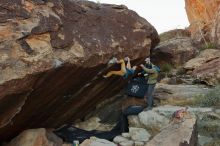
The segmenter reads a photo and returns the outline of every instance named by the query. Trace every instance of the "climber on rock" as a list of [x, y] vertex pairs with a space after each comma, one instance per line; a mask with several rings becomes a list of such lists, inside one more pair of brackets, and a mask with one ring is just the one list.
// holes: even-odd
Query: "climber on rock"
[[147, 80], [148, 88], [146, 92], [145, 91], [145, 95], [144, 97], [147, 102], [148, 105], [146, 110], [150, 110], [152, 109], [153, 101], [153, 94], [155, 86], [157, 82], [158, 75], [160, 71], [160, 68], [155, 65], [151, 63], [150, 59], [149, 57], [145, 59], [145, 65], [142, 64], [140, 65], [144, 72], [145, 72], [149, 75], [146, 76]]
[[[128, 57], [127, 56], [124, 60], [122, 59], [118, 61], [116, 58], [114, 58], [111, 60], [109, 61], [111, 62], [120, 63], [121, 65], [121, 70], [117, 71], [111, 71], [107, 73], [107, 74], [102, 77], [107, 78], [113, 75], [116, 75], [121, 76], [126, 79], [131, 75], [132, 75], [134, 74], [137, 67], [135, 66], [131, 67], [130, 58]], [[125, 66], [125, 61], [127, 61], [127, 63]]]

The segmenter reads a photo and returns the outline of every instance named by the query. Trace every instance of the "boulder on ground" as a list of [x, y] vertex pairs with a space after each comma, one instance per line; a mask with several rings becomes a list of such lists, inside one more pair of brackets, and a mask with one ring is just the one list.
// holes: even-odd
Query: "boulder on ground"
[[151, 57], [153, 62], [156, 64], [160, 65], [163, 70], [163, 64], [169, 64], [174, 67], [178, 67], [181, 66], [189, 60], [195, 57], [198, 52], [196, 48], [193, 45], [192, 41], [190, 37], [186, 37], [182, 38], [176, 38], [165, 41], [161, 43], [155, 48], [152, 51]]
[[104, 139], [100, 139], [95, 137], [91, 137], [90, 139], [87, 139], [80, 144], [80, 146], [118, 146], [112, 142], [109, 141]]
[[139, 117], [136, 115], [132, 115], [127, 117], [128, 119], [129, 127], [143, 128], [144, 128], [144, 126], [140, 121]]
[[184, 66], [184, 67], [186, 70], [190, 70], [193, 76], [194, 76], [201, 81], [202, 81], [209, 85], [218, 85], [216, 84], [220, 83], [220, 50], [212, 49], [207, 49], [203, 51], [197, 56], [197, 57], [188, 61]]
[[149, 140], [151, 136], [146, 129], [143, 128], [129, 127], [129, 132], [131, 136], [131, 139], [134, 141], [140, 141], [145, 142]]
[[24, 131], [11, 141], [7, 146], [62, 146], [63, 142], [61, 139], [51, 132], [47, 132], [46, 129], [42, 128], [38, 129], [32, 129], [26, 130]]
[[193, 70], [202, 66], [206, 63], [207, 63], [220, 57], [220, 50], [212, 49], [206, 49], [202, 51], [201, 51], [198, 56], [192, 59], [185, 63], [184, 68], [187, 70]]
[[134, 145], [134, 141], [130, 140], [128, 141], [122, 142], [118, 145], [123, 146], [133, 146]]
[[183, 122], [178, 124], [171, 124], [165, 128], [151, 140], [148, 142], [147, 143], [145, 146], [196, 146], [197, 142], [197, 137], [196, 122], [196, 118], [190, 118], [192, 119], [187, 119]]
[[190, 33], [187, 29], [176, 29], [172, 30], [169, 31], [165, 32], [164, 32], [160, 34], [160, 42], [166, 41], [170, 39], [176, 38], [189, 37], [190, 37], [191, 34]]
[[124, 142], [130, 140], [122, 136], [116, 136], [113, 140], [115, 143], [119, 143]]
[[100, 122], [101, 120], [97, 117], [92, 117], [87, 120], [83, 122], [78, 122], [74, 124], [74, 128], [75, 127], [85, 130], [89, 131], [97, 129], [101, 124]]
[[140, 113], [139, 112], [138, 118], [139, 116], [140, 121], [146, 128], [147, 129], [152, 129], [152, 128], [156, 130], [159, 130], [163, 128], [168, 125], [169, 121], [165, 116], [163, 116], [156, 112], [152, 110], [148, 110], [150, 111], [144, 111]]

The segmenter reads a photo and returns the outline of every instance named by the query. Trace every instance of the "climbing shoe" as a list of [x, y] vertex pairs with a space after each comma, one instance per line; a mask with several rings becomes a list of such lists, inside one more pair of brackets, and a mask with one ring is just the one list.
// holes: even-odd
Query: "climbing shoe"
[[129, 61], [131, 59], [129, 57], [125, 57], [124, 59], [125, 61]]
[[118, 62], [117, 58], [115, 57], [114, 57], [110, 60], [109, 60], [108, 64], [114, 64]]

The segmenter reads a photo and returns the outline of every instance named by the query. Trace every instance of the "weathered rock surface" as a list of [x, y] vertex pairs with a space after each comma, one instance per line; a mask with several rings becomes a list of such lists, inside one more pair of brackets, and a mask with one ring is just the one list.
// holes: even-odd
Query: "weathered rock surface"
[[185, 85], [187, 84], [172, 85], [160, 83], [159, 82], [156, 86], [155, 91], [155, 97], [162, 100], [167, 100], [172, 99], [176, 100], [181, 99], [193, 99], [191, 98], [197, 95], [203, 95], [207, 93], [210, 89], [203, 86], [195, 85]]
[[140, 121], [146, 128], [147, 129], [154, 129], [159, 131], [161, 129], [167, 126], [169, 121], [166, 117], [163, 116], [154, 111], [145, 111], [140, 113], [139, 112], [138, 118], [139, 116]]
[[204, 82], [208, 85], [214, 86], [219, 84], [220, 82], [220, 58], [219, 58], [217, 59], [216, 59], [203, 65], [202, 67], [198, 68], [193, 71], [193, 75], [197, 77], [200, 81]]
[[197, 142], [197, 134], [196, 123], [196, 119], [194, 118], [190, 119], [187, 119], [183, 122], [176, 125], [177, 124], [170, 125], [163, 130], [145, 145], [146, 146], [196, 146]]
[[[158, 112], [160, 114], [165, 116], [166, 117], [171, 117], [174, 112], [181, 109], [183, 109], [186, 107], [177, 106], [167, 105], [163, 105], [165, 106], [161, 106], [154, 108], [153, 107], [153, 111]], [[191, 113], [192, 115], [196, 114], [198, 115], [202, 113], [212, 112], [212, 108], [203, 108], [197, 107], [199, 108], [193, 108], [189, 107], [187, 111]]]
[[132, 115], [127, 117], [128, 118], [128, 122], [130, 127], [143, 128], [144, 128], [144, 126], [140, 121], [139, 117], [136, 115]]
[[[131, 138], [126, 138], [122, 135], [123, 136], [117, 136], [114, 141], [118, 144], [128, 146], [128, 145], [135, 146], [143, 145], [148, 146], [196, 146], [198, 133], [197, 134], [196, 123], [197, 125], [196, 116], [204, 118], [204, 114], [210, 118], [214, 118], [219, 120], [219, 115], [216, 113], [214, 113], [212, 108], [193, 108], [189, 107], [187, 114], [183, 118], [181, 122], [172, 122], [171, 117], [176, 110], [185, 109], [185, 107], [175, 106], [165, 105], [167, 106], [161, 106], [153, 108], [153, 110], [149, 111], [144, 111], [140, 113], [137, 118], [146, 126], [142, 128], [132, 127], [131, 128], [129, 124], [129, 135], [131, 135]], [[130, 118], [134, 118], [134, 116], [130, 116]], [[201, 121], [201, 118], [197, 119]], [[217, 131], [218, 129], [214, 130]]]
[[211, 33], [211, 40], [215, 45], [219, 47], [220, 45], [220, 24], [219, 26], [220, 20], [220, 9], [218, 9], [217, 15], [215, 19], [214, 20]]
[[91, 117], [91, 118], [83, 122], [78, 122], [74, 123], [74, 127], [75, 127], [89, 131], [94, 130], [98, 127], [100, 126], [100, 119], [97, 117]]
[[185, 0], [186, 10], [188, 18], [190, 22], [191, 23], [195, 23], [196, 21], [200, 21], [206, 23], [210, 22], [211, 21], [215, 18], [218, 8], [219, 4], [220, 4], [218, 0], [206, 1], [208, 0]]
[[7, 146], [63, 146], [63, 141], [58, 137], [54, 134], [50, 132], [48, 132], [43, 128], [39, 128], [41, 129], [31, 129], [23, 131], [22, 133], [11, 141]]
[[185, 0], [185, 6], [189, 22], [190, 22], [190, 30], [193, 38], [197, 40], [197, 41], [201, 41], [202, 38], [204, 42], [204, 38], [208, 40], [210, 38], [211, 32], [213, 25], [214, 20], [215, 22], [216, 15], [217, 15], [220, 3], [218, 0], [210, 0], [212, 1], [206, 0]]
[[112, 124], [107, 124], [99, 122], [102, 120], [100, 118], [96, 117], [92, 117], [88, 119], [82, 122], [83, 121], [75, 122], [74, 122], [73, 126], [78, 128], [81, 129], [88, 131], [94, 130], [105, 131], [109, 131], [116, 125]]
[[[171, 77], [166, 77], [162, 79], [161, 79], [159, 83], [171, 85], [176, 85], [185, 84], [189, 85], [192, 84], [193, 80], [193, 79], [190, 75], [190, 78], [189, 78], [182, 76], [176, 76], [178, 70], [176, 71], [177, 70], [172, 70], [172, 72], [168, 75], [172, 75]], [[173, 75], [171, 74], [174, 74], [174, 77]]]
[[[112, 98], [106, 99], [101, 102], [97, 105], [95, 110], [91, 111], [85, 118], [86, 121], [90, 119], [87, 118], [96, 117], [100, 119], [100, 122], [98, 123], [102, 124], [95, 130], [99, 130], [103, 131], [110, 130], [113, 125], [114, 127], [115, 123], [117, 123], [122, 111], [121, 108], [123, 100], [123, 97], [121, 93], [117, 93], [119, 94], [117, 95]], [[99, 129], [101, 128], [104, 128], [103, 130]]]
[[135, 141], [135, 146], [144, 146], [144, 142]]
[[207, 49], [205, 50], [200, 52], [200, 53], [197, 57], [190, 60], [184, 65], [184, 68], [188, 70], [193, 70], [202, 66], [206, 63], [207, 63], [220, 57], [220, 51], [215, 49]]
[[189, 37], [191, 36], [190, 32], [186, 29], [173, 29], [175, 30], [171, 30], [160, 34], [160, 42], [166, 41], [170, 39], [176, 38]]
[[129, 141], [125, 141], [120, 143], [120, 146], [133, 146], [134, 145], [134, 141], [130, 140]]
[[165, 64], [169, 64], [176, 67], [180, 66], [187, 62], [189, 60], [195, 57], [197, 53], [197, 50], [193, 45], [192, 41], [190, 37], [184, 37], [182, 38], [176, 38], [170, 39], [161, 43], [155, 48], [152, 51], [152, 59], [155, 63], [160, 65]]
[[134, 141], [140, 141], [144, 142], [148, 141], [151, 136], [146, 129], [142, 128], [129, 127], [129, 132], [131, 136], [131, 139]]
[[220, 33], [219, 35], [220, 26], [219, 28], [220, 16], [220, 7], [219, 9], [220, 2], [217, 0], [207, 1], [209, 0], [185, 0], [186, 10], [187, 14], [190, 24], [190, 29], [189, 29], [192, 35], [191, 35], [195, 43], [196, 42], [197, 44], [198, 41], [198, 46], [201, 42], [205, 43], [210, 42], [219, 48], [220, 44], [220, 38], [219, 40]]
[[134, 12], [129, 10], [124, 6], [96, 4], [92, 2], [82, 1], [72, 1], [68, 0], [64, 1], [52, 0], [45, 1], [39, 0], [15, 0], [9, 1], [5, 0], [1, 0], [0, 16], [0, 103], [1, 112], [0, 119], [0, 140], [11, 138], [23, 130], [35, 127], [58, 127], [63, 124], [85, 116], [88, 112], [95, 108], [96, 103], [111, 97], [120, 91], [124, 83], [114, 78], [105, 81], [96, 76], [106, 71], [105, 65], [112, 56], [120, 57], [130, 56], [136, 63], [149, 55], [150, 49], [156, 46], [159, 41], [157, 32], [147, 21], [140, 17]]
[[122, 133], [122, 136], [126, 138], [130, 138], [131, 137], [130, 133]]
[[96, 137], [91, 137], [91, 138], [86, 140], [79, 145], [82, 146], [116, 146], [116, 144], [114, 144], [114, 143], [104, 139], [94, 138]]
[[204, 82], [209, 85], [215, 85], [219, 83], [220, 81], [220, 51], [215, 49], [207, 49], [203, 51], [197, 56], [197, 57], [188, 61], [184, 66], [184, 67], [186, 70], [190, 70], [194, 71], [191, 73], [200, 80]]
[[64, 144], [61, 146], [72, 146], [72, 144]]
[[116, 136], [113, 140], [115, 143], [119, 143], [124, 142], [130, 140], [122, 136]]

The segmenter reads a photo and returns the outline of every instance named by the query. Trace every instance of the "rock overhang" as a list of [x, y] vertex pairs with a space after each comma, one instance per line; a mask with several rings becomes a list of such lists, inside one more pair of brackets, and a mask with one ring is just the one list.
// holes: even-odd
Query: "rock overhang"
[[133, 60], [133, 63], [137, 63], [143, 60], [143, 58], [149, 55], [150, 49], [157, 45], [159, 41], [158, 34], [152, 25], [132, 11], [123, 6], [111, 5], [103, 5], [85, 1], [49, 1], [45, 2], [40, 0], [29, 1], [13, 0], [13, 2], [1, 1], [5, 9], [1, 9], [0, 30], [1, 37], [0, 48], [1, 55], [0, 60], [0, 106], [2, 113], [0, 119], [0, 134], [1, 139], [7, 139], [24, 129], [40, 127], [57, 127], [61, 125], [72, 121], [77, 118], [81, 118], [94, 108], [97, 103], [107, 98], [110, 98], [119, 92], [125, 83], [122, 79], [116, 78], [112, 78], [108, 80], [102, 80], [101, 75], [107, 71], [106, 64], [110, 58], [114, 56], [120, 58], [128, 56]]

